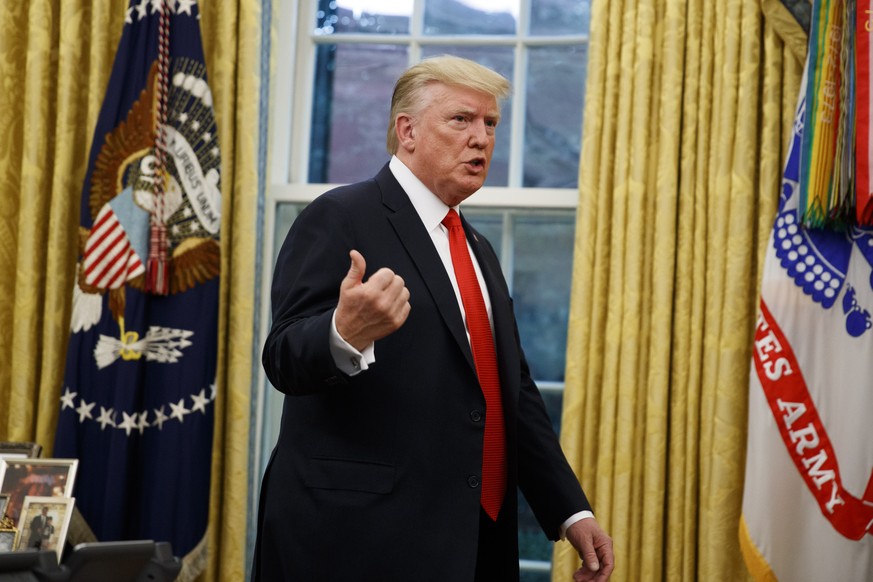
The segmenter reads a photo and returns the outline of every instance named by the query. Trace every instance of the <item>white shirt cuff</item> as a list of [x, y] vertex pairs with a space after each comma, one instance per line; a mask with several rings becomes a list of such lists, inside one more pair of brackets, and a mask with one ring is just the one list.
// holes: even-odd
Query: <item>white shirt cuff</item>
[[330, 346], [330, 351], [335, 364], [341, 371], [350, 376], [353, 376], [368, 369], [369, 365], [375, 362], [374, 347], [373, 342], [367, 346], [361, 351], [359, 351], [343, 339], [337, 331], [335, 321], [336, 313], [335, 309], [331, 319]]
[[593, 512], [585, 510], [572, 515], [561, 525], [561, 538], [562, 540], [566, 538], [566, 532], [569, 527], [575, 523], [584, 519], [594, 518]]

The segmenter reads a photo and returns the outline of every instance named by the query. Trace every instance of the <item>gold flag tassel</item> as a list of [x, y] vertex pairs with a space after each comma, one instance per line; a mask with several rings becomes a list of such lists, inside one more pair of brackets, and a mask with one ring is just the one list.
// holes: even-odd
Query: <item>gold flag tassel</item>
[[169, 23], [165, 6], [161, 3], [159, 16], [158, 41], [157, 100], [158, 119], [156, 134], [155, 152], [157, 160], [157, 175], [154, 184], [154, 205], [151, 213], [150, 230], [150, 243], [145, 285], [146, 292], [158, 295], [169, 295], [170, 267], [166, 226], [164, 222], [164, 196], [167, 172], [166, 163], [166, 133], [165, 128], [167, 120], [169, 43], [168, 29]]

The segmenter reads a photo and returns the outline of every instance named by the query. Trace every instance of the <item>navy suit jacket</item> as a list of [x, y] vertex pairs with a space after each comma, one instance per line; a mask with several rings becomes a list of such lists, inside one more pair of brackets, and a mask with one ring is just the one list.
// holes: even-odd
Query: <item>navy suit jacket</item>
[[[272, 287], [273, 320], [262, 358], [270, 382], [286, 395], [279, 438], [264, 476], [253, 578], [263, 580], [426, 580], [460, 582], [473, 579], [476, 559], [485, 404], [453, 287], [431, 239], [409, 199], [386, 165], [374, 179], [332, 190], [312, 202], [296, 219], [278, 256]], [[565, 458], [521, 350], [511, 299], [496, 256], [490, 244], [464, 220], [464, 226], [486, 282], [491, 301], [506, 426], [508, 466], [507, 496], [503, 506], [515, 531], [519, 486], [548, 537], [557, 540], [561, 523], [575, 512], [591, 508]], [[350, 266], [349, 249], [358, 249], [367, 262], [366, 277], [386, 266], [402, 277], [410, 293], [411, 312], [404, 326], [375, 343], [375, 364], [351, 378], [337, 369], [329, 349], [330, 324], [342, 280]], [[515, 535], [506, 555], [517, 562]]]

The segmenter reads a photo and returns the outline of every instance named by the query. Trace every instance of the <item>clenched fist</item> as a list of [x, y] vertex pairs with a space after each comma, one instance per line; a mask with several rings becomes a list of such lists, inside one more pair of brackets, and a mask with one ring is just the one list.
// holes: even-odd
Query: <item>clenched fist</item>
[[356, 250], [350, 250], [351, 266], [340, 286], [340, 296], [336, 311], [335, 323], [337, 331], [343, 339], [356, 349], [361, 350], [375, 341], [384, 337], [400, 328], [406, 320], [410, 312], [409, 293], [402, 278], [386, 267], [376, 271], [366, 282], [362, 281], [367, 266], [364, 257]]

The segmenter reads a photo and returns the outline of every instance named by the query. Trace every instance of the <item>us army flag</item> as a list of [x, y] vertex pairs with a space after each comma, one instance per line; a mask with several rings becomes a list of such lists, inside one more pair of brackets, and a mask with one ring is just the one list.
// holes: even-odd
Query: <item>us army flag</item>
[[780, 202], [767, 253], [754, 339], [749, 401], [748, 442], [740, 540], [746, 564], [756, 579], [790, 582], [837, 580], [844, 582], [873, 580], [873, 427], [873, 276], [873, 229], [851, 226], [845, 231], [807, 229], [799, 223], [798, 210], [801, 150], [807, 109], [803, 87], [784, 173]]
[[215, 391], [219, 273], [220, 159], [216, 124], [200, 39], [198, 6], [194, 0], [131, 0], [94, 137], [82, 195], [79, 257], [69, 344], [54, 452], [55, 457], [79, 458], [75, 503], [99, 540], [149, 539], [170, 542], [176, 556], [202, 556], [207, 521]]

